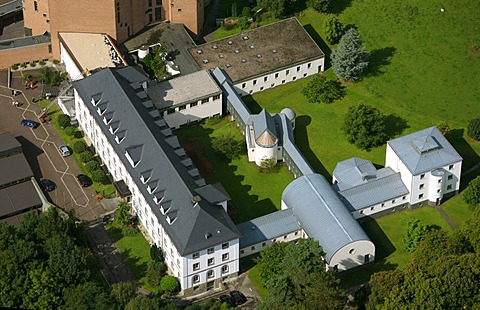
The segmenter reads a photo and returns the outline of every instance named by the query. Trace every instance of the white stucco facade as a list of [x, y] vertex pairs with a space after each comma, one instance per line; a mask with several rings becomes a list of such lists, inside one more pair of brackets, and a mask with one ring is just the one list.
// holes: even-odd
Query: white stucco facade
[[357, 240], [346, 245], [338, 250], [331, 258], [328, 264], [328, 268], [335, 269], [341, 271], [347, 270], [352, 268], [366, 264], [375, 260], [375, 248], [374, 244], [370, 241], [364, 240]]

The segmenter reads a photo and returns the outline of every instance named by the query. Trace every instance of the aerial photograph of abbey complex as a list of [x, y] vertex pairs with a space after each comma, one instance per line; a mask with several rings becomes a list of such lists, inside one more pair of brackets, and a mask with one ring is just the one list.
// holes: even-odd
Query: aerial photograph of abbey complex
[[443, 0], [0, 0], [0, 307], [7, 309], [143, 309], [225, 310], [230, 309], [478, 309], [480, 302], [480, 57], [480, 1]]

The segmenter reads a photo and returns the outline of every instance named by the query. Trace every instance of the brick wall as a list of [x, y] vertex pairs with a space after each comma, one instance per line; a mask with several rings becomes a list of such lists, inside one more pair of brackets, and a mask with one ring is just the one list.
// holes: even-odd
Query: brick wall
[[188, 0], [170, 0], [170, 7], [169, 18], [171, 22], [176, 23], [183, 23], [187, 29], [195, 35], [199, 35], [203, 31], [204, 13], [204, 1]]
[[41, 44], [20, 48], [16, 48], [5, 50], [0, 50], [0, 69], [11, 67], [12, 64], [19, 63], [34, 61], [34, 60], [51, 59], [53, 55], [49, 51], [49, 44]]
[[43, 1], [37, 0], [24, 0], [23, 6], [24, 8], [23, 12], [24, 16], [24, 27], [32, 29], [32, 35], [39, 35], [45, 33], [46, 31], [50, 32], [49, 2], [44, 0]]

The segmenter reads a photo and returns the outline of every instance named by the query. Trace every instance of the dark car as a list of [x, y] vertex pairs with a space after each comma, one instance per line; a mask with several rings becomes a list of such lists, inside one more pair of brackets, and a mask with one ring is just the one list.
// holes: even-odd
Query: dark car
[[235, 290], [235, 291], [230, 292], [230, 295], [234, 300], [236, 304], [236, 305], [240, 305], [246, 302], [247, 300], [244, 294], [240, 292]]
[[21, 125], [24, 126], [31, 128], [35, 128], [39, 126], [39, 123], [32, 120], [27, 119], [23, 119], [21, 122]]
[[45, 179], [41, 179], [40, 182], [41, 185], [44, 190], [48, 192], [52, 191], [56, 188], [55, 184], [51, 180]]
[[219, 298], [219, 299], [222, 303], [226, 303], [228, 306], [232, 307], [236, 307], [236, 305], [235, 301], [231, 296], [227, 295], [221, 295]]
[[79, 183], [82, 187], [87, 187], [91, 185], [92, 185], [92, 183], [91, 179], [87, 176], [83, 174], [79, 174], [78, 176], [77, 174], [77, 179]]

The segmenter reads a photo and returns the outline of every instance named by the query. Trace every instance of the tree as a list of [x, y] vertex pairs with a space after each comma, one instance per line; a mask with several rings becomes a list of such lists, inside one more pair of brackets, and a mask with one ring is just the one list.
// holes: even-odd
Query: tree
[[161, 248], [157, 247], [156, 244], [153, 244], [150, 249], [150, 256], [153, 261], [162, 262], [164, 261], [164, 257]]
[[86, 150], [86, 151], [81, 152], [79, 156], [80, 156], [80, 160], [84, 163], [86, 163], [92, 160], [93, 159], [93, 155], [91, 151], [90, 150]]
[[163, 45], [159, 45], [154, 47], [153, 51], [143, 58], [143, 62], [152, 79], [155, 78], [159, 79], [167, 75], [167, 73], [164, 59], [167, 54]]
[[105, 183], [109, 180], [108, 179], [105, 173], [102, 169], [100, 169], [92, 172], [92, 180], [99, 183]]
[[86, 144], [83, 140], [79, 140], [74, 143], [72, 148], [74, 152], [79, 153], [81, 153], [87, 150], [88, 148]]
[[69, 126], [64, 129], [65, 134], [67, 134], [69, 136], [74, 136], [76, 132], [77, 131], [75, 127]]
[[427, 225], [422, 224], [419, 219], [413, 219], [408, 222], [405, 236], [402, 241], [404, 243], [405, 247], [408, 252], [414, 252], [418, 244], [429, 230]]
[[99, 285], [92, 282], [88, 282], [81, 285], [72, 288], [67, 290], [64, 295], [65, 305], [65, 309], [102, 310], [102, 309], [107, 310], [114, 309], [114, 305], [110, 297], [106, 291]]
[[165, 291], [166, 292], [175, 292], [179, 290], [180, 286], [177, 278], [169, 275], [165, 275], [167, 276], [162, 277], [160, 284], [161, 289]]
[[149, 284], [154, 287], [157, 287], [161, 285], [161, 281], [163, 278], [166, 272], [166, 267], [165, 263], [156, 261], [150, 261], [147, 268], [146, 275], [147, 280], [148, 284]]
[[480, 141], [480, 118], [475, 118], [477, 119], [472, 119], [469, 123], [467, 127], [467, 133], [469, 137], [475, 140]]
[[325, 32], [327, 41], [331, 44], [336, 44], [338, 43], [345, 32], [344, 26], [342, 24], [335, 15], [331, 15], [325, 19], [324, 24]]
[[130, 215], [130, 211], [131, 207], [127, 202], [123, 201], [121, 201], [118, 205], [116, 210], [115, 213], [115, 222], [123, 226], [125, 226], [129, 224], [131, 216]]
[[346, 136], [349, 143], [353, 144], [358, 148], [369, 151], [370, 149], [381, 145], [386, 141], [387, 137], [385, 125], [385, 116], [377, 108], [363, 104], [350, 107], [345, 117], [342, 129]]
[[51, 87], [55, 86], [59, 86], [62, 81], [62, 78], [59, 72], [50, 68], [51, 67], [44, 67], [40, 69], [39, 79], [42, 83], [47, 85]]
[[120, 283], [115, 283], [112, 285], [111, 296], [112, 297], [116, 300], [118, 304], [120, 304], [122, 308], [126, 306], [132, 299], [136, 297], [137, 294], [136, 291], [137, 288], [135, 283], [133, 282], [118, 282]]
[[328, 12], [328, 10], [332, 1], [333, 0], [307, 0], [306, 5], [307, 3], [307, 7], [314, 9], [315, 11], [324, 13]]
[[329, 80], [323, 75], [316, 74], [307, 84], [303, 89], [302, 93], [307, 99], [309, 103], [331, 103], [337, 100], [342, 98], [344, 94], [344, 88], [340, 82], [333, 80]]
[[274, 242], [269, 246], [263, 249], [260, 254], [255, 260], [258, 269], [260, 273], [260, 277], [264, 284], [276, 276], [281, 273], [281, 268], [280, 264], [282, 261], [285, 253], [285, 249], [288, 244], [281, 242]]
[[68, 115], [64, 114], [60, 114], [59, 116], [58, 114], [57, 120], [59, 125], [62, 129], [66, 128], [70, 126], [70, 117]]
[[98, 161], [94, 160], [91, 160], [85, 164], [85, 167], [87, 171], [92, 172], [100, 169], [100, 165]]
[[437, 127], [444, 136], [448, 134], [451, 130], [450, 126], [449, 126], [448, 122], [445, 121], [440, 123], [437, 126]]
[[273, 158], [266, 158], [266, 157], [261, 160], [260, 165], [258, 168], [260, 173], [270, 174], [271, 173], [278, 173], [280, 169], [280, 167], [281, 166], [277, 165], [277, 160]]
[[234, 159], [240, 157], [240, 156], [244, 150], [244, 141], [234, 138], [232, 134], [222, 135], [218, 137], [213, 138], [212, 143], [212, 147], [215, 151], [223, 154], [229, 159]]
[[257, 5], [262, 8], [267, 10], [275, 16], [273, 17], [279, 18], [284, 17], [292, 13], [295, 7], [297, 0], [258, 0]]
[[463, 198], [465, 202], [471, 209], [476, 209], [479, 205], [480, 207], [480, 176], [479, 176], [474, 179], [474, 180], [470, 181], [467, 187], [464, 191], [463, 194]]
[[161, 304], [159, 299], [157, 298], [150, 298], [142, 294], [141, 294], [139, 295], [138, 295], [134, 298], [125, 306], [125, 310], [136, 310], [140, 309], [145, 310], [160, 310], [161, 308]]
[[464, 238], [467, 245], [472, 251], [476, 253], [480, 253], [480, 224], [479, 226], [480, 220], [480, 208], [474, 211], [472, 216], [465, 222], [461, 229], [461, 233]]
[[331, 61], [334, 73], [340, 78], [344, 80], [353, 82], [358, 80], [362, 75], [369, 63], [368, 60], [369, 54], [362, 46], [363, 42], [358, 32], [355, 28], [351, 28], [341, 38], [337, 49], [333, 50], [331, 54]]

